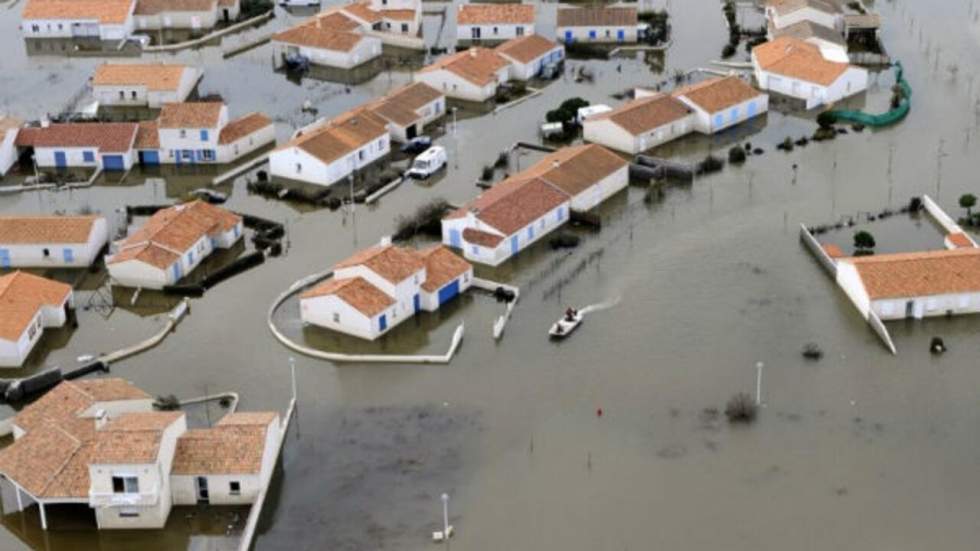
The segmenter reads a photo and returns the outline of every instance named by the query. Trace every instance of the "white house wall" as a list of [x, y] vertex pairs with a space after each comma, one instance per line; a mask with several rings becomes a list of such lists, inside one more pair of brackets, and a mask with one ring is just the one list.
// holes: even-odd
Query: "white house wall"
[[[457, 25], [457, 41], [463, 42], [474, 41], [482, 41], [487, 42], [500, 41], [504, 41], [523, 36], [535, 34], [534, 23], [520, 24], [514, 24], [497, 23], [491, 24], [468, 25], [468, 24]], [[479, 39], [473, 36], [473, 29], [479, 29], [480, 33]]]
[[[472, 262], [496, 266], [514, 256], [541, 239], [555, 229], [567, 222], [569, 215], [570, 202], [566, 201], [507, 237], [497, 246], [493, 248], [480, 246], [463, 240], [463, 257]], [[517, 238], [517, 252], [513, 250], [512, 240]], [[499, 230], [491, 233], [500, 234]]]
[[560, 46], [556, 47], [526, 63], [517, 60], [504, 53], [500, 54], [510, 62], [509, 79], [526, 81], [536, 76], [545, 64], [557, 62], [564, 58], [564, 48]]
[[[481, 102], [488, 100], [496, 94], [498, 82], [491, 82], [481, 87], [467, 80], [448, 70], [438, 70], [416, 73], [415, 78], [416, 82], [423, 82], [440, 91], [447, 96], [468, 101]], [[508, 68], [504, 67], [505, 74], [501, 82], [506, 81]]]
[[277, 54], [293, 52], [298, 53], [309, 59], [313, 64], [344, 69], [351, 69], [367, 62], [381, 55], [382, 51], [382, 42], [378, 38], [365, 36], [349, 51], [339, 51], [281, 42], [275, 42]]
[[[47, 168], [57, 167], [55, 152], [61, 152], [65, 153], [66, 166], [70, 168], [86, 168], [95, 169], [101, 166], [105, 155], [114, 156], [122, 156], [124, 161], [124, 168], [127, 170], [131, 168], [135, 160], [135, 151], [131, 149], [126, 152], [101, 153], [95, 145], [91, 147], [39, 147], [34, 150], [35, 161], [38, 167]], [[85, 161], [84, 152], [92, 152], [94, 161]]]
[[628, 172], [628, 166], [624, 166], [575, 196], [571, 201], [571, 209], [575, 211], [587, 211], [594, 208], [609, 198], [627, 187], [629, 179]]
[[[682, 95], [677, 98], [694, 110], [694, 130], [704, 134], [712, 134], [739, 124], [767, 112], [768, 108], [768, 95], [760, 94], [754, 98], [714, 113], [709, 113], [701, 107]], [[749, 109], [753, 104], [755, 110], [753, 116], [749, 117]], [[720, 125], [718, 119], [719, 114], [721, 118]]]
[[[99, 218], [94, 221], [91, 232], [86, 243], [73, 243], [5, 244], [0, 241], [0, 250], [8, 251], [11, 267], [17, 268], [26, 267], [88, 267], [93, 263], [98, 253], [108, 241], [108, 233], [106, 219]], [[70, 250], [72, 262], [66, 262], [65, 257], [65, 250]], [[49, 253], [46, 257], [45, 250]]]
[[18, 159], [18, 152], [15, 143], [19, 129], [9, 129], [4, 134], [2, 140], [0, 140], [0, 176], [5, 175], [16, 162]]
[[219, 144], [217, 154], [217, 163], [230, 163], [259, 149], [265, 146], [275, 142], [275, 126], [271, 124], [230, 143], [226, 144]]
[[140, 30], [186, 29], [191, 30], [211, 30], [217, 22], [217, 9], [211, 11], [189, 12], [170, 11], [152, 15], [135, 15], [135, 29]]
[[134, 20], [131, 13], [124, 22], [117, 24], [101, 24], [96, 17], [72, 19], [24, 19], [20, 25], [25, 38], [63, 38], [86, 37], [97, 37], [103, 40], [119, 40], [132, 34], [134, 27]]
[[[565, 43], [569, 42], [568, 33], [571, 33], [571, 42], [612, 43], [622, 42], [625, 43], [633, 43], [637, 41], [638, 31], [638, 26], [569, 26], [567, 27], [558, 27], [556, 31], [556, 39], [560, 42]], [[624, 36], [623, 40], [618, 40], [618, 34], [621, 30]], [[595, 32], [595, 38], [592, 37], [591, 32]]]
[[821, 105], [832, 103], [866, 90], [868, 83], [868, 74], [866, 70], [858, 67], [850, 67], [835, 81], [829, 87], [761, 70], [756, 63], [755, 76], [760, 87], [778, 93], [805, 101], [807, 110]]
[[270, 156], [270, 171], [274, 176], [326, 186], [332, 185], [345, 178], [355, 170], [359, 170], [372, 164], [390, 153], [390, 136], [385, 132], [356, 151], [327, 164], [299, 147], [294, 146], [273, 152]]

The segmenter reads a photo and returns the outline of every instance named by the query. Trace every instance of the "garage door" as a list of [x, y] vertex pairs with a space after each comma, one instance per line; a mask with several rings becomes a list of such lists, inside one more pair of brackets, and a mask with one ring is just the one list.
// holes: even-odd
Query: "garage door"
[[146, 151], [142, 151], [139, 155], [141, 163], [145, 165], [159, 165], [159, 152], [154, 150], [150, 150]]
[[125, 170], [125, 164], [123, 156], [119, 155], [105, 155], [103, 158], [103, 168], [108, 171], [120, 171]]
[[457, 296], [459, 293], [459, 281], [457, 280], [440, 289], [438, 294], [438, 298], [440, 306]]

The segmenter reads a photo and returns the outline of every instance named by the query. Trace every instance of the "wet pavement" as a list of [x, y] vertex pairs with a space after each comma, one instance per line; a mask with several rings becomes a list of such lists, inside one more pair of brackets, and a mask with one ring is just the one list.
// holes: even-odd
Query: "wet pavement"
[[[647, 205], [642, 188], [632, 188], [601, 207], [605, 227], [598, 233], [575, 229], [583, 244], [571, 252], [553, 252], [543, 242], [499, 269], [478, 269], [478, 275], [521, 286], [522, 299], [500, 343], [490, 335], [500, 304], [475, 293], [446, 310], [404, 323], [378, 343], [363, 343], [300, 325], [288, 303], [275, 317], [281, 328], [315, 346], [346, 351], [443, 353], [458, 322], [466, 322], [466, 338], [449, 366], [335, 365], [298, 356], [299, 407], [257, 542], [257, 549], [425, 549], [440, 518], [439, 494], [448, 491], [457, 546], [468, 549], [974, 549], [980, 533], [977, 427], [980, 390], [978, 316], [888, 324], [900, 354], [892, 357], [797, 240], [799, 223], [821, 224], [905, 204], [911, 196], [927, 193], [956, 215], [959, 194], [978, 191], [974, 174], [980, 114], [978, 7], [968, 0], [875, 2], [884, 17], [883, 40], [891, 56], [902, 61], [914, 93], [909, 118], [893, 128], [844, 135], [783, 154], [774, 147], [785, 138], [813, 134], [813, 117], [771, 112], [764, 121], [709, 138], [694, 135], [653, 153], [693, 161], [747, 140], [766, 151], [741, 165], [667, 190], [663, 199]], [[596, 75], [595, 83], [576, 83], [567, 76], [546, 86], [542, 95], [494, 115], [466, 119], [437, 140], [450, 151], [450, 170], [436, 183], [406, 183], [372, 206], [358, 205], [353, 214], [250, 196], [242, 178], [219, 189], [230, 193], [228, 207], [286, 223], [287, 253], [216, 287], [192, 303], [191, 314], [160, 347], [112, 367], [151, 393], [190, 397], [229, 389], [241, 393], [243, 410], [286, 407], [290, 394], [288, 351], [274, 340], [265, 324], [268, 305], [293, 281], [324, 268], [393, 231], [396, 218], [437, 197], [458, 204], [474, 196], [480, 169], [517, 140], [534, 141], [545, 112], [570, 96], [614, 104], [612, 94], [635, 85], [651, 85], [717, 58], [728, 37], [717, 0], [672, 1], [673, 44], [666, 55], [570, 62], [569, 72], [584, 62]], [[410, 80], [410, 72], [391, 69], [355, 86], [304, 79], [297, 83], [272, 70], [271, 49], [264, 45], [224, 61], [220, 51], [289, 20], [283, 17], [215, 47], [149, 58], [195, 63], [206, 71], [198, 92], [222, 94], [234, 115], [261, 109], [275, 118], [280, 140], [315, 118], [300, 111], [307, 99], [324, 115], [337, 114]], [[75, 98], [100, 58], [28, 55], [17, 30], [20, 3], [0, 5], [0, 108], [25, 119], [57, 111]], [[47, 336], [24, 371], [5, 370], [0, 376], [17, 376], [55, 365], [71, 368], [80, 354], [104, 352], [141, 340], [163, 325], [166, 305], [151, 296], [103, 309], [95, 274], [78, 293], [79, 328]], [[131, 172], [123, 182], [67, 192], [34, 192], [0, 197], [3, 214], [97, 209], [118, 223], [121, 206], [175, 201], [219, 172], [201, 168], [194, 174]], [[235, 534], [191, 536], [194, 530], [117, 534], [55, 527], [49, 536], [20, 527], [30, 514], [5, 516], [0, 548], [211, 548], [229, 545]], [[868, 225], [885, 251], [941, 246], [941, 238], [927, 221], [898, 216]], [[708, 413], [737, 392], [754, 392], [757, 361], [764, 361], [763, 410], [755, 426], [735, 429]], [[591, 314], [573, 338], [555, 346], [545, 332], [567, 305], [582, 306], [620, 296], [616, 307]], [[876, 78], [869, 94], [847, 102], [849, 107], [885, 108], [893, 79], [889, 71]], [[805, 361], [799, 350], [812, 340], [826, 352], [820, 362]], [[942, 336], [950, 351], [935, 358], [926, 349], [932, 335]], [[849, 247], [851, 231], [821, 237]], [[546, 22], [556, 5], [542, 4]]]

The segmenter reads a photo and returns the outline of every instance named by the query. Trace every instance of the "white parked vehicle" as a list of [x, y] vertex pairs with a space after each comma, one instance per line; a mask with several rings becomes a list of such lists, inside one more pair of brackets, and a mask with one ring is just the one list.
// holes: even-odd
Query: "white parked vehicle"
[[586, 118], [595, 115], [612, 111], [611, 106], [600, 104], [591, 105], [578, 109], [576, 118], [576, 122], [581, 126]]
[[406, 174], [407, 176], [420, 179], [425, 179], [444, 167], [447, 161], [447, 156], [445, 148], [441, 146], [433, 146], [428, 149], [416, 157], [411, 167]]
[[280, 0], [279, 5], [285, 7], [301, 7], [320, 6], [321, 3], [320, 0]]
[[151, 43], [151, 36], [144, 34], [132, 34], [127, 38], [131, 41], [137, 44], [142, 48], [148, 47]]

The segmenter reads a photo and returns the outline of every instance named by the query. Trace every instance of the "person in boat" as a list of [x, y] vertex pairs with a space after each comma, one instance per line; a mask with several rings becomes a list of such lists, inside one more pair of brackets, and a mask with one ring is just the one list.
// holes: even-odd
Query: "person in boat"
[[569, 307], [566, 311], [565, 316], [566, 321], [571, 322], [573, 322], [576, 315], [577, 315], [577, 311], [573, 308]]
[[555, 334], [559, 335], [563, 334], [563, 330], [561, 325], [560, 324], [556, 324], [555, 329]]

